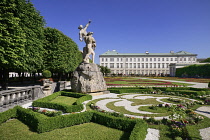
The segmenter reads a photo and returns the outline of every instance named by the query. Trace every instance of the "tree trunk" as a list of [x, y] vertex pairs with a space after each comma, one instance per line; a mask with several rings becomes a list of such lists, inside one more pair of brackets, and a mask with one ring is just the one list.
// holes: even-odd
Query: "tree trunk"
[[2, 89], [4, 90], [8, 90], [8, 86], [9, 76], [9, 70], [8, 69], [4, 69], [3, 67], [2, 76]]

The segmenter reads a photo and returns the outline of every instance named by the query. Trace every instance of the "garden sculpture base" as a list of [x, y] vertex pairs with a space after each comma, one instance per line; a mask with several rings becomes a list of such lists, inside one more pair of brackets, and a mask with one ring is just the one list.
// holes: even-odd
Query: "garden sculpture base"
[[73, 73], [73, 76], [71, 82], [71, 87], [73, 91], [82, 93], [86, 93], [88, 94], [98, 92], [102, 92], [107, 90], [107, 87], [105, 81], [103, 77], [103, 75], [100, 71], [100, 69], [96, 64], [92, 63], [88, 63], [82, 62]]

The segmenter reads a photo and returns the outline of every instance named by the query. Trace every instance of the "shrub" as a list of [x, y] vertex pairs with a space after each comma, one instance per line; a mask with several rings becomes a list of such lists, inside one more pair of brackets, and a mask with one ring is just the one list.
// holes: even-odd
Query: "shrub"
[[52, 74], [49, 70], [43, 70], [42, 75], [44, 76], [42, 77], [49, 78], [53, 75]]
[[17, 107], [16, 107], [12, 109], [10, 109], [1, 113], [0, 114], [0, 124], [4, 122], [5, 122], [11, 118], [15, 118], [16, 116]]
[[208, 84], [208, 88], [210, 88], [210, 81]]
[[[33, 102], [32, 105], [36, 107], [41, 107], [50, 108], [54, 109], [61, 110], [64, 112], [68, 112], [68, 113], [81, 111], [83, 108], [82, 102], [84, 102], [84, 101], [92, 99], [92, 96], [90, 95], [78, 93], [69, 92], [65, 91], [61, 91], [54, 93], [51, 95], [41, 99], [39, 99]], [[55, 103], [49, 102], [59, 96], [61, 95], [64, 96], [74, 97], [78, 98], [75, 104], [76, 105], [68, 105], [60, 103]]]
[[94, 112], [94, 114], [92, 120], [92, 121], [97, 123], [100, 124], [105, 125], [105, 126], [121, 130], [128, 131], [132, 131], [133, 127], [134, 127], [136, 122], [134, 121], [136, 120], [132, 120], [128, 118], [123, 118], [107, 115], [109, 114], [106, 114], [98, 112]]
[[137, 121], [134, 127], [134, 129], [133, 129], [129, 138], [129, 140], [145, 140], [147, 132], [147, 130], [148, 126], [147, 126], [146, 122], [141, 121]]

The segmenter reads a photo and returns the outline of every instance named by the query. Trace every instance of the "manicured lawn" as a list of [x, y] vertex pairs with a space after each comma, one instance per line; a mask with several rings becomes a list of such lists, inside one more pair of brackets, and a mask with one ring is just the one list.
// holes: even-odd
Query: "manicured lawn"
[[151, 98], [147, 99], [126, 99], [135, 103], [130, 104], [133, 106], [140, 105], [152, 104], [156, 105], [161, 103], [162, 102], [158, 102], [155, 98]]
[[171, 82], [159, 81], [155, 80], [143, 79], [135, 77], [128, 77], [130, 78], [124, 77], [105, 77], [105, 79], [107, 86], [158, 86], [162, 85], [163, 87], [163, 85], [168, 86], [176, 85], [181, 86], [179, 85], [183, 86], [187, 86], [191, 84], [188, 84], [175, 82]]
[[70, 97], [64, 96], [58, 96], [58, 97], [51, 101], [51, 102], [56, 103], [62, 103], [67, 105], [71, 105], [75, 102], [77, 102], [75, 101], [79, 98]]
[[30, 130], [28, 126], [24, 124], [20, 121], [16, 119], [14, 119], [0, 125], [0, 140], [30, 140], [28, 139], [35, 140], [85, 140], [111, 140], [109, 139], [116, 140], [125, 140], [129, 139], [130, 133], [111, 128], [109, 128], [105, 126], [94, 123], [87, 123], [61, 129], [57, 129], [52, 131], [39, 134]]
[[124, 107], [120, 106], [115, 106], [114, 103], [119, 101], [115, 101], [113, 102], [109, 102], [106, 106], [110, 109], [114, 110], [116, 112], [120, 112], [120, 113], [132, 115], [141, 116], [154, 117], [158, 117], [165, 116], [165, 115], [161, 113], [159, 114], [144, 114], [131, 112], [125, 109]]

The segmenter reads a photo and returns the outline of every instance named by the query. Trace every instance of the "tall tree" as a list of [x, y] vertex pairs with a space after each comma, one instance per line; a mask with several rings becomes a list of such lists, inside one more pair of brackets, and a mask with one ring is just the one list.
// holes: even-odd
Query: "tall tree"
[[202, 63], [207, 63], [205, 62], [210, 63], [210, 57], [202, 61], [200, 62]]
[[81, 52], [79, 52], [77, 44], [70, 38], [59, 31], [59, 30], [48, 27], [46, 27], [44, 32], [45, 36], [45, 46], [44, 44], [45, 52], [44, 59], [45, 69], [47, 69], [53, 72], [54, 73], [68, 73], [74, 71], [79, 64], [82, 60], [82, 57]]
[[7, 86], [9, 71], [13, 70], [18, 71], [34, 71], [41, 68], [42, 64], [42, 54], [43, 50], [42, 45], [43, 32], [44, 20], [29, 1], [21, 0], [1, 0], [0, 5], [0, 57], [1, 73], [0, 77], [2, 82], [2, 88], [7, 90]]

